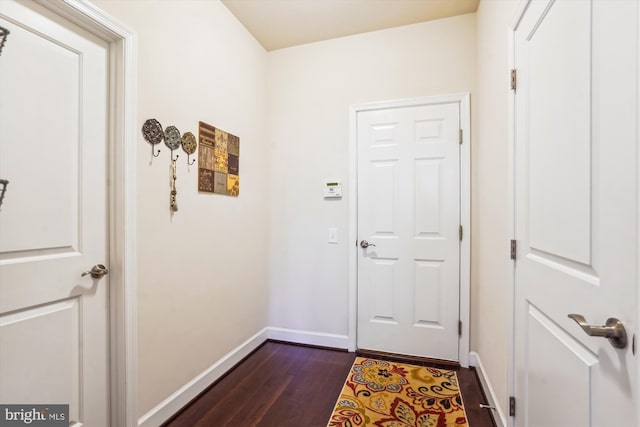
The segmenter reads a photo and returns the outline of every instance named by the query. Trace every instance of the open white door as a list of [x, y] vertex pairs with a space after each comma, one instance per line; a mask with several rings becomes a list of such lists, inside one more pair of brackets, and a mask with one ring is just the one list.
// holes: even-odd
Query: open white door
[[460, 154], [461, 104], [455, 101], [436, 100], [416, 105], [398, 105], [387, 108], [373, 108], [357, 112], [358, 257], [357, 292], [357, 348], [455, 361], [459, 361], [460, 254], [461, 194]]
[[80, 275], [97, 264], [109, 265], [108, 231], [107, 153], [109, 47], [104, 42], [34, 2], [2, 0], [0, 4], [0, 25], [11, 31], [0, 58], [0, 178], [10, 180], [0, 213], [0, 404], [69, 404], [71, 425], [109, 426], [109, 276], [94, 278]]
[[[515, 360], [516, 426], [541, 427], [636, 427], [636, 360], [632, 351], [632, 340], [635, 334], [638, 255], [637, 163], [638, 89], [638, 1], [562, 1], [544, 0], [528, 2], [515, 28], [515, 62], [517, 86], [515, 94], [515, 230], [517, 257], [515, 264]], [[618, 318], [626, 329], [628, 343], [621, 349], [605, 338], [587, 335], [569, 314], [582, 315], [590, 325], [601, 326], [610, 318]]]

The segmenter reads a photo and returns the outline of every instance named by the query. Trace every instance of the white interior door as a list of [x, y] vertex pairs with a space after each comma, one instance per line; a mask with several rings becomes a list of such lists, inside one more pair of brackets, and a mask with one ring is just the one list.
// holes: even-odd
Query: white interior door
[[97, 263], [108, 265], [107, 188], [107, 145], [108, 45], [31, 1], [1, 0], [0, 5], [0, 25], [9, 29], [10, 33], [0, 59], [0, 178], [10, 180], [0, 211], [0, 404], [70, 404], [70, 424], [106, 427], [109, 423], [109, 367], [108, 276], [98, 279], [80, 275]]
[[617, 318], [625, 325], [629, 340], [634, 336], [636, 320], [637, 248], [637, 177], [638, 1], [553, 1], [545, 0], [529, 2], [515, 30], [515, 61], [517, 72], [517, 88], [515, 94], [515, 182], [517, 259], [515, 265], [515, 355], [516, 425], [534, 427], [631, 427], [636, 426], [636, 363], [630, 342], [625, 348], [614, 348], [606, 338], [588, 336], [568, 315], [581, 314], [591, 325], [604, 325], [607, 318]]
[[[460, 281], [460, 142], [460, 103], [445, 103], [361, 111], [357, 113], [358, 187], [358, 285], [357, 344], [358, 348], [457, 361]], [[364, 249], [362, 241], [371, 245]]]

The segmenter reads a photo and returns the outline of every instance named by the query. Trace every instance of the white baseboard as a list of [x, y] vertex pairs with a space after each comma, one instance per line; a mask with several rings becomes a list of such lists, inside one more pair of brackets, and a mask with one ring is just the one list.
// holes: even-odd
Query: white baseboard
[[204, 371], [167, 398], [144, 415], [138, 419], [138, 427], [155, 427], [159, 426], [166, 421], [188, 403], [233, 367], [254, 350], [267, 340], [269, 328], [265, 328], [228, 353]]
[[507, 427], [507, 420], [493, 388], [487, 376], [479, 356], [477, 352], [470, 352], [469, 363], [471, 366], [475, 367], [482, 387], [488, 400], [488, 404], [496, 408], [493, 412], [494, 417], [497, 427]]
[[344, 349], [348, 349], [348, 336], [332, 334], [272, 327], [267, 327], [262, 330], [231, 351], [200, 374], [164, 400], [144, 415], [138, 419], [138, 427], [156, 427], [161, 425], [193, 399], [268, 339], [292, 342], [292, 343], [312, 345]]
[[348, 349], [349, 345], [347, 335], [342, 335], [316, 332], [301, 330], [288, 329], [275, 327], [268, 327], [268, 338], [270, 339], [290, 342], [300, 344], [312, 345], [326, 347], [344, 349]]
[[[349, 349], [348, 335], [342, 335], [290, 329], [275, 327], [267, 327], [262, 330], [231, 351], [137, 420], [139, 427], [156, 427], [161, 425], [203, 391], [237, 364], [244, 358], [268, 339], [284, 341], [301, 344], [344, 349]], [[479, 355], [472, 351], [469, 355], [469, 364], [476, 368], [482, 387], [488, 400], [488, 404], [495, 407], [494, 418], [498, 427], [507, 427], [507, 420], [486, 374]]]

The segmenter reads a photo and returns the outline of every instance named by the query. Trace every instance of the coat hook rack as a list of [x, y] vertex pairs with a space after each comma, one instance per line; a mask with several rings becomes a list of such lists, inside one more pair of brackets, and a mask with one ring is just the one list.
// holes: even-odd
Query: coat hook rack
[[176, 182], [177, 178], [177, 161], [180, 154], [172, 154], [181, 146], [187, 154], [187, 165], [193, 165], [197, 159], [190, 160], [190, 156], [197, 151], [197, 140], [193, 133], [189, 132], [185, 132], [182, 136], [176, 126], [169, 126], [164, 129], [158, 120], [154, 119], [147, 119], [142, 126], [142, 133], [145, 140], [150, 144], [153, 157], [158, 157], [160, 153], [160, 149], [157, 150], [153, 147], [163, 141], [170, 150], [170, 209], [173, 214], [178, 211]]
[[174, 126], [169, 126], [164, 130], [159, 121], [155, 119], [149, 119], [144, 122], [142, 129], [142, 133], [144, 138], [151, 146], [152, 157], [159, 157], [161, 150], [159, 149], [155, 150], [154, 146], [164, 141], [166, 146], [171, 150], [171, 160], [176, 162], [180, 154], [173, 155], [173, 151], [178, 149], [180, 145], [187, 154], [187, 161], [188, 165], [192, 165], [197, 161], [189, 157], [196, 152], [198, 144], [197, 139], [192, 132], [186, 132], [181, 136], [179, 130]]
[[185, 132], [182, 137], [182, 146], [183, 150], [187, 153], [187, 165], [193, 165], [196, 161], [195, 157], [192, 161], [189, 161], [189, 156], [195, 152], [197, 148], [197, 140], [195, 136], [190, 132]]
[[143, 125], [142, 130], [143, 136], [145, 140], [151, 144], [151, 152], [153, 157], [158, 157], [160, 153], [160, 149], [158, 149], [157, 153], [154, 153], [154, 145], [159, 144], [164, 138], [164, 133], [161, 124], [155, 119], [147, 119]]

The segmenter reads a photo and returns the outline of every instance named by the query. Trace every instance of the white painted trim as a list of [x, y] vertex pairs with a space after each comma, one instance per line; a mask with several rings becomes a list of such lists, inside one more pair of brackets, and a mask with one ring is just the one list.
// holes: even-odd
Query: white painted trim
[[269, 333], [268, 328], [264, 328], [224, 356], [179, 389], [141, 417], [138, 421], [138, 426], [143, 427], [154, 427], [159, 426], [166, 421], [235, 366], [266, 341]]
[[110, 290], [111, 408], [111, 426], [132, 427], [137, 425], [137, 350], [136, 321], [137, 317], [136, 208], [136, 148], [137, 40], [134, 32], [86, 0], [62, 0], [58, 2], [38, 0], [39, 3], [109, 43], [110, 59], [110, 123], [109, 172], [111, 185], [109, 194], [110, 248], [109, 277]]
[[511, 22], [510, 29], [515, 31], [524, 16], [526, 10], [530, 4], [531, 0], [518, 0], [518, 4], [515, 8]]
[[[508, 132], [508, 232], [509, 240], [515, 239], [515, 204], [516, 202], [515, 195], [515, 94], [514, 90], [509, 90], [508, 95], [508, 116], [507, 120]], [[516, 320], [515, 299], [515, 269], [516, 261], [512, 260], [509, 264], [508, 298], [507, 300], [511, 302], [508, 308], [508, 317], [511, 321], [508, 324], [507, 328], [508, 332], [507, 341], [507, 345], [509, 350], [507, 372], [507, 391], [510, 396], [516, 396], [516, 392], [515, 383], [516, 379], [515, 364], [515, 324]], [[505, 72], [506, 76], [505, 81], [505, 85], [509, 83], [511, 69], [515, 69], [515, 26], [508, 30], [508, 60], [509, 68]], [[508, 427], [512, 427], [515, 422], [515, 417], [509, 417], [508, 423]], [[510, 253], [510, 242], [505, 242], [506, 250], [506, 254]], [[519, 10], [524, 10], [524, 7], [520, 7]], [[513, 22], [519, 22], [519, 16], [518, 20]]]
[[357, 249], [357, 205], [358, 201], [357, 196], [357, 114], [359, 110], [356, 106], [351, 105], [349, 108], [349, 241], [348, 245], [353, 245], [349, 253], [348, 304], [348, 350], [354, 353], [357, 349], [357, 258], [358, 254]]
[[[632, 339], [635, 338], [636, 354], [638, 353], [639, 338], [640, 330], [640, 304], [640, 215], [640, 149], [636, 149], [636, 154], [636, 206], [637, 212], [636, 229], [636, 279], [637, 283], [636, 290], [636, 318], [635, 333], [632, 333]], [[636, 148], [640, 142], [640, 46], [640, 30], [637, 33], [637, 46], [636, 71], [637, 78], [636, 87]], [[636, 398], [636, 425], [640, 425], [640, 357], [636, 357], [636, 375], [634, 391]], [[640, 8], [638, 6], [637, 27], [640, 28]]]
[[460, 147], [460, 222], [463, 227], [463, 237], [460, 247], [460, 261], [459, 318], [462, 323], [462, 333], [459, 338], [459, 361], [462, 367], [469, 367], [470, 339], [470, 314], [471, 308], [470, 291], [471, 239], [471, 151], [470, 102], [470, 94], [459, 94], [460, 100], [460, 127], [463, 132], [463, 141]]
[[479, 379], [483, 390], [488, 400], [487, 404], [496, 408], [493, 413], [497, 427], [507, 427], [507, 421], [503, 410], [492, 386], [488, 376], [487, 376], [480, 358], [479, 354], [471, 351], [469, 361], [471, 366], [475, 367]]
[[348, 349], [349, 345], [349, 337], [342, 335], [309, 331], [289, 329], [276, 327], [267, 327], [267, 335], [269, 339], [291, 342], [291, 343], [311, 345], [341, 349]]
[[[515, 159], [515, 91], [509, 89], [508, 102], [508, 181], [508, 223], [510, 239], [515, 239], [516, 233], [516, 189], [515, 184], [516, 180]], [[516, 355], [515, 325], [516, 321], [515, 275], [516, 261], [510, 262], [509, 273], [509, 279], [508, 300], [510, 304], [508, 311], [509, 318], [507, 344], [509, 350], [507, 372], [507, 391], [509, 396], [517, 397], [516, 380], [517, 376], [515, 359]], [[508, 61], [509, 67], [507, 73], [512, 69], [516, 68], [515, 59], [515, 33], [530, 3], [530, 0], [520, 0], [515, 10], [508, 33]], [[508, 416], [504, 427], [514, 427], [516, 420], [514, 416]]]
[[470, 257], [471, 215], [470, 211], [471, 191], [471, 160], [470, 97], [469, 93], [454, 94], [423, 97], [350, 105], [349, 166], [350, 211], [349, 216], [349, 239], [354, 245], [349, 254], [349, 308], [348, 347], [349, 351], [355, 351], [357, 347], [357, 198], [357, 112], [422, 105], [431, 105], [449, 103], [460, 103], [460, 125], [463, 130], [463, 142], [461, 146], [460, 195], [461, 199], [460, 212], [460, 219], [466, 236], [461, 243], [460, 252], [460, 297], [459, 318], [463, 323], [462, 334], [459, 338], [459, 361], [462, 367], [469, 367], [470, 331]]
[[269, 339], [291, 342], [292, 343], [344, 349], [348, 348], [348, 337], [344, 335], [333, 334], [273, 327], [266, 327], [228, 353], [149, 411], [137, 420], [137, 425], [141, 427], [156, 427], [165, 422], [191, 401], [239, 363], [253, 351]]
[[363, 111], [367, 111], [415, 106], [426, 105], [432, 105], [454, 103], [462, 103], [464, 100], [469, 98], [469, 93], [456, 93], [458, 94], [453, 94], [429, 96], [385, 101], [364, 103], [351, 105], [350, 108], [357, 113]]

